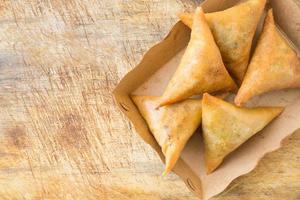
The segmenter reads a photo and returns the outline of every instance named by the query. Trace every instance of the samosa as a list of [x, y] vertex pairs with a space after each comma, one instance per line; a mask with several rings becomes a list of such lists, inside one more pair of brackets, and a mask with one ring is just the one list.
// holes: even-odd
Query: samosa
[[165, 156], [165, 161], [166, 165], [164, 173], [165, 174], [169, 173], [172, 169], [176, 163], [184, 147], [188, 140], [193, 134], [201, 122], [201, 99], [190, 99], [174, 104], [166, 106], [156, 109], [157, 103], [160, 97], [148, 96], [132, 96], [133, 101], [137, 106], [141, 114], [146, 121], [150, 130], [158, 143], [162, 149], [162, 151]]
[[264, 27], [262, 32], [244, 80], [235, 99], [236, 105], [242, 105], [252, 97], [271, 91], [289, 88], [300, 88], [300, 60], [295, 52], [284, 38], [276, 27], [272, 11], [270, 9], [265, 20]]
[[195, 17], [191, 34], [191, 38], [185, 52], [177, 69], [167, 86], [161, 98], [159, 106], [162, 106], [180, 101], [197, 94], [202, 94], [205, 92], [223, 91], [224, 92], [236, 90], [236, 85], [225, 68], [218, 48], [215, 42], [208, 26], [203, 12], [201, 7], [198, 7], [195, 12]]
[[[262, 15], [266, 2], [266, 0], [248, 0], [230, 8], [223, 11], [216, 12], [210, 13], [205, 14], [208, 24], [212, 32], [216, 42], [220, 49], [221, 54], [226, 67], [229, 72], [240, 86], [247, 68], [253, 38], [259, 21]], [[192, 27], [193, 19], [193, 14], [187, 13], [183, 13], [179, 16], [182, 22], [186, 24], [187, 26]]]
[[251, 137], [261, 130], [283, 111], [283, 107], [270, 107], [248, 108], [239, 108], [232, 104], [212, 96], [204, 93], [202, 103], [202, 125], [204, 141], [204, 154], [206, 170], [208, 174], [214, 171], [222, 162], [225, 157], [236, 149]]

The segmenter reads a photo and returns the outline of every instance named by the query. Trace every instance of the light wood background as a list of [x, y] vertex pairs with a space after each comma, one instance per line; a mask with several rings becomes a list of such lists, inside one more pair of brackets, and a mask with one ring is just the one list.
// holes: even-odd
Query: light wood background
[[[115, 105], [111, 92], [121, 78], [139, 62], [146, 51], [165, 36], [176, 21], [176, 14], [180, 11], [193, 9], [200, 2], [188, 0], [26, 0], [1, 0], [0, 5], [0, 199], [102, 199], [165, 200], [196, 199], [175, 174], [164, 178], [160, 177], [163, 167], [157, 155], [137, 135], [131, 125]], [[226, 191], [214, 200], [236, 200], [240, 199], [253, 200], [300, 200], [300, 131], [289, 139], [281, 150], [267, 155], [253, 172], [234, 181]]]

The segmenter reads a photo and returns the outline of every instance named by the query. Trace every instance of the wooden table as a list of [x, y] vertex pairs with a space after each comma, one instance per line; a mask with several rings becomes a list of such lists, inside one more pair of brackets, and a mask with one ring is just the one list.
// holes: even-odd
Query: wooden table
[[[197, 199], [188, 190], [178, 177], [173, 174], [164, 178], [160, 177], [163, 167], [157, 155], [136, 134], [132, 126], [119, 111], [110, 93], [122, 77], [139, 62], [145, 52], [153, 45], [163, 38], [177, 20], [176, 15], [179, 11], [193, 9], [199, 2], [180, 0], [70, 0], [66, 1], [56, 0], [27, 0], [2, 0], [0, 6], [0, 199], [121, 199], [154, 200]], [[291, 137], [281, 150], [267, 155], [253, 172], [234, 181], [226, 191], [214, 200], [262, 199], [291, 200], [300, 200], [300, 131]]]

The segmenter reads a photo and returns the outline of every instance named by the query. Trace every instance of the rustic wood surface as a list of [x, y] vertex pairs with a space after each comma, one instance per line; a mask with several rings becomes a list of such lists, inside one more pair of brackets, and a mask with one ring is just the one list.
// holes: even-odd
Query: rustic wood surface
[[[199, 2], [188, 0], [59, 0], [1, 0], [0, 5], [0, 199], [135, 199], [139, 200], [172, 199], [197, 199], [188, 190], [178, 177], [173, 174], [164, 178], [160, 176], [163, 166], [154, 151], [138, 137], [130, 124], [117, 108], [111, 94], [112, 90], [123, 76], [139, 62], [146, 50], [163, 38], [177, 20], [176, 12], [193, 9]], [[234, 181], [224, 193], [213, 199], [220, 200], [256, 199], [293, 200], [300, 200], [300, 131], [291, 137], [281, 150], [267, 155], [253, 172]]]

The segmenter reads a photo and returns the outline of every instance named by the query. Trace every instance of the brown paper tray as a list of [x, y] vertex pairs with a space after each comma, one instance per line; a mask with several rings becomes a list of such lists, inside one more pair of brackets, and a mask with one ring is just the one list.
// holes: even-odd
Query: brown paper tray
[[[173, 171], [185, 182], [191, 191], [201, 198], [207, 199], [220, 193], [236, 178], [253, 170], [261, 158], [267, 153], [280, 148], [282, 140], [300, 128], [300, 90], [295, 89], [268, 93], [250, 101], [249, 106], [258, 106], [262, 105], [267, 106], [287, 106], [284, 112], [266, 128], [243, 145], [230, 156], [225, 161], [220, 168], [208, 176], [204, 172], [203, 152], [201, 134], [197, 131], [189, 141], [175, 167]], [[122, 111], [130, 120], [143, 140], [153, 147], [163, 161], [164, 157], [159, 146], [149, 130], [145, 121], [132, 101], [130, 97], [132, 93], [140, 95], [161, 95], [165, 87], [179, 63], [180, 59], [189, 40], [190, 30], [179, 21], [174, 26], [166, 38], [148, 51], [143, 58], [140, 64], [138, 65], [123, 78], [113, 92], [116, 101]], [[273, 7], [275, 19], [281, 31], [283, 31], [296, 49], [300, 49], [300, 10], [292, 0], [270, 0], [268, 7]], [[225, 9], [237, 3], [239, 0], [207, 0], [202, 5], [205, 12], [212, 12]], [[259, 27], [254, 40], [254, 45], [261, 29]]]

